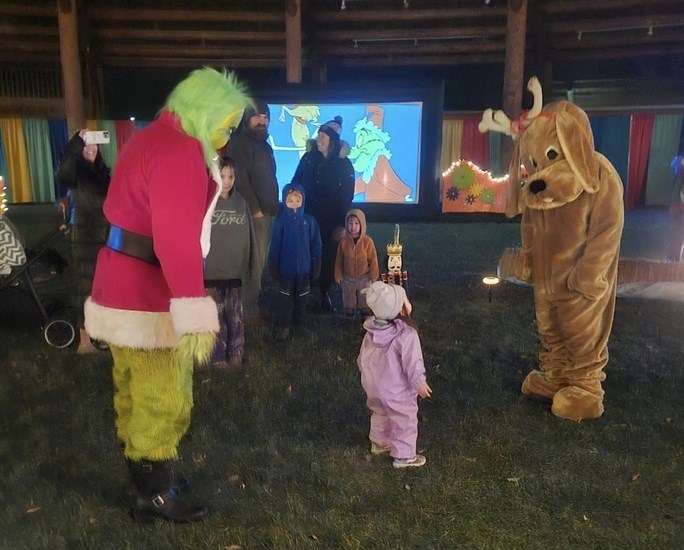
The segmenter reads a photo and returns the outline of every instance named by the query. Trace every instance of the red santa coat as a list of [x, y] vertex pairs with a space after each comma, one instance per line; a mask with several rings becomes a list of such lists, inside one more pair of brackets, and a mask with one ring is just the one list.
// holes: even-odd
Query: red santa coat
[[201, 243], [203, 222], [218, 188], [208, 177], [201, 144], [198, 140], [184, 133], [176, 116], [164, 110], [157, 120], [131, 137], [120, 153], [104, 206], [104, 212], [111, 225], [152, 238], [158, 266], [104, 247], [99, 254], [91, 295], [85, 304], [86, 328], [91, 336], [118, 346], [148, 349], [174, 347], [182, 335], [188, 333], [215, 332], [219, 329], [216, 305], [205, 293], [203, 278], [203, 259]]

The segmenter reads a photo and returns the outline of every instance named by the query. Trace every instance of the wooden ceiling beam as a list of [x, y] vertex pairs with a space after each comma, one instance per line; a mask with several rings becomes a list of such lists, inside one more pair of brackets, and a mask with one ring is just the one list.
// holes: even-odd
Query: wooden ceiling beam
[[507, 14], [507, 7], [489, 7], [485, 6], [474, 8], [421, 9], [417, 7], [407, 10], [398, 1], [396, 10], [387, 9], [383, 10], [313, 10], [312, 19], [319, 25], [337, 25], [342, 23], [387, 21], [389, 17], [392, 21], [403, 22], [415, 22], [431, 20], [445, 21], [449, 19], [462, 20], [468, 18], [487, 18], [496, 17], [505, 18]]
[[232, 42], [255, 41], [267, 42], [272, 41], [278, 41], [285, 42], [285, 31], [220, 31], [198, 30], [178, 30], [142, 29], [122, 28], [102, 27], [93, 29], [95, 36], [106, 40], [134, 40], [141, 39], [175, 41], [202, 41], [206, 40]]
[[57, 2], [52, 2], [45, 5], [28, 5], [24, 3], [8, 3], [4, 0], [0, 5], [0, 15], [27, 17], [39, 17], [54, 18], [56, 23], [57, 15]]
[[676, 44], [682, 42], [682, 36], [681, 32], [671, 31], [666, 33], [660, 32], [649, 35], [646, 32], [634, 35], [628, 38], [622, 36], [600, 35], [591, 35], [583, 36], [581, 40], [577, 40], [576, 36], [555, 37], [550, 47], [555, 50], [572, 49], [583, 49], [627, 47], [637, 45], [667, 47], [667, 44], [672, 43]]
[[554, 33], [574, 31], [608, 32], [613, 31], [639, 29], [651, 27], [671, 27], [684, 26], [684, 13], [674, 14], [643, 16], [600, 18], [575, 20], [571, 21], [567, 20], [563, 21], [547, 21], [543, 24], [549, 33]]
[[329, 31], [322, 33], [317, 33], [317, 38], [320, 42], [351, 41], [359, 41], [401, 40], [426, 39], [455, 40], [467, 38], [476, 38], [486, 36], [506, 36], [506, 26], [498, 26], [473, 26], [461, 28], [401, 29], [368, 29]]
[[14, 25], [6, 23], [0, 23], [0, 36], [17, 37], [22, 36], [39, 36], [43, 37], [48, 36], [58, 38], [59, 36], [59, 30], [57, 25], [52, 26], [42, 25]]
[[285, 22], [284, 11], [234, 10], [227, 8], [223, 10], [217, 10], [157, 8], [148, 8], [91, 7], [89, 11], [90, 18], [94, 21], [101, 22], [106, 24], [115, 21], [147, 21], [160, 22], [165, 21], [184, 22], [257, 23], [262, 24], [266, 23], [277, 24], [284, 26]]
[[605, 59], [622, 59], [652, 56], [666, 56], [664, 55], [679, 56], [684, 55], [684, 45], [669, 45], [666, 47], [646, 47], [640, 46], [637, 48], [601, 48], [592, 50], [590, 54], [586, 51], [570, 50], [554, 51], [553, 56], [553, 60], [567, 60], [571, 61], [578, 60], [586, 60], [590, 57], [592, 60]]
[[616, 10], [624, 10], [630, 8], [643, 8], [646, 1], [651, 9], [659, 7], [671, 8], [675, 10], [680, 9], [681, 4], [681, 0], [603, 0], [599, 1], [593, 0], [548, 0], [538, 4], [538, 9], [542, 12], [548, 15], [566, 14], [570, 13], [583, 14], [600, 11], [608, 12], [614, 14]]
[[285, 68], [286, 63], [285, 59], [246, 59], [224, 58], [182, 57], [175, 58], [157, 57], [115, 56], [103, 55], [100, 59], [103, 64], [114, 67], [138, 67], [171, 68], [190, 68], [207, 66], [233, 68]]
[[285, 52], [283, 47], [273, 46], [246, 46], [242, 47], [230, 46], [182, 45], [167, 46], [136, 43], [118, 44], [110, 44], [104, 43], [100, 45], [99, 52], [102, 57], [110, 56], [133, 56], [157, 58], [182, 57], [190, 58], [194, 56], [205, 58], [242, 58], [247, 60], [265, 57], [284, 58]]
[[330, 60], [328, 64], [331, 66], [346, 67], [382, 67], [415, 66], [421, 67], [430, 66], [464, 65], [477, 64], [504, 63], [504, 52], [500, 54], [447, 55], [443, 56], [393, 56], [369, 58], [365, 57], [351, 58], [345, 58]]
[[389, 55], [414, 55], [460, 53], [474, 53], [479, 54], [493, 52], [505, 52], [505, 40], [479, 42], [478, 43], [468, 42], [435, 43], [412, 45], [390, 44], [360, 44], [356, 47], [347, 45], [322, 48], [319, 54], [324, 57], [337, 57], [346, 56], [351, 57]]
[[11, 54], [15, 52], [33, 53], [37, 54], [44, 53], [59, 53], [60, 46], [58, 41], [52, 42], [35, 40], [29, 41], [23, 41], [0, 39], [0, 51], [5, 51]]

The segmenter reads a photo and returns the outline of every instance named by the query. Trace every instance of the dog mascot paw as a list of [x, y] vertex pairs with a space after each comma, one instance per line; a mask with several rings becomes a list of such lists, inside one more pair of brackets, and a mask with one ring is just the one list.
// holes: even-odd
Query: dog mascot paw
[[608, 361], [607, 343], [611, 331], [615, 305], [619, 248], [624, 219], [622, 182], [615, 169], [605, 157], [594, 150], [592, 132], [587, 113], [569, 101], [554, 102], [542, 108], [541, 86], [534, 76], [527, 85], [534, 96], [534, 107], [511, 122], [502, 111], [485, 111], [480, 126], [480, 131], [497, 130], [512, 136], [516, 144], [510, 166], [511, 183], [508, 196], [507, 213], [510, 217], [522, 213], [521, 227], [522, 249], [518, 271], [533, 281], [537, 323], [542, 349], [539, 355], [539, 369], [529, 373], [522, 385], [523, 394], [552, 400], [552, 414], [576, 421], [601, 417], [603, 413], [603, 391], [601, 383], [605, 378], [604, 368]]

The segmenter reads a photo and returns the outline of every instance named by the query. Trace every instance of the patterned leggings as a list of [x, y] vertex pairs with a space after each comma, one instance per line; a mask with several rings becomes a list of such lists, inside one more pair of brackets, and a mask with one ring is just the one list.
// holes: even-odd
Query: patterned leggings
[[218, 308], [220, 329], [210, 362], [214, 363], [228, 361], [231, 356], [237, 356], [242, 359], [244, 355], [244, 330], [243, 309], [240, 286], [228, 287], [228, 285], [220, 285], [207, 288], [207, 292], [215, 301]]

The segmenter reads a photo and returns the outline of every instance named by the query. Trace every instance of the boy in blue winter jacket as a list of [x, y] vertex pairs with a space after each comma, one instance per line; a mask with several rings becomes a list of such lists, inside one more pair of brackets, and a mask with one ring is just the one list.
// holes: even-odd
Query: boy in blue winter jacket
[[304, 212], [305, 193], [302, 187], [296, 184], [287, 184], [282, 191], [283, 204], [280, 212], [274, 220], [268, 260], [269, 270], [274, 281], [278, 283], [279, 291], [274, 307], [275, 339], [282, 342], [288, 338], [292, 325], [299, 325], [303, 323], [306, 313], [306, 304], [312, 283], [320, 277], [322, 246], [319, 228], [315, 218]]

